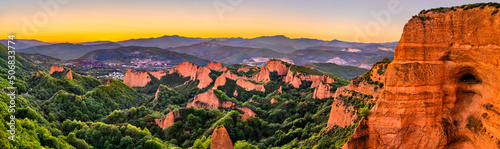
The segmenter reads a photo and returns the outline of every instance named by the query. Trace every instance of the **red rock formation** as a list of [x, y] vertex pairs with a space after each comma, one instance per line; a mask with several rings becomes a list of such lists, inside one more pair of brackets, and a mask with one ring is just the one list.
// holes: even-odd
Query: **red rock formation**
[[189, 102], [187, 105], [187, 107], [201, 108], [209, 110], [224, 108], [236, 109], [243, 112], [244, 116], [243, 118], [242, 116], [242, 120], [245, 120], [249, 118], [258, 115], [250, 109], [246, 107], [241, 107], [230, 101], [221, 101], [213, 92], [213, 90], [211, 90], [207, 91], [207, 92], [199, 94], [195, 96], [193, 101]]
[[339, 100], [335, 100], [332, 106], [330, 113], [329, 119], [327, 124], [327, 128], [329, 129], [336, 125], [341, 127], [345, 127], [350, 125], [355, 123], [354, 122], [358, 116], [357, 112], [354, 110], [352, 106], [346, 107], [347, 106], [343, 105], [343, 102]]
[[150, 72], [150, 74], [154, 76], [156, 78], [160, 80], [163, 76], [164, 76], [169, 72], [162, 70], [155, 72]]
[[221, 63], [220, 62], [216, 63], [213, 63], [212, 61], [209, 63], [207, 63], [207, 67], [212, 70], [222, 72], [227, 70], [227, 69], [226, 67], [222, 67]]
[[280, 102], [274, 98], [273, 97], [270, 101], [271, 104], [274, 104]]
[[240, 79], [239, 78], [236, 82], [237, 85], [242, 87], [243, 88], [247, 91], [251, 91], [253, 90], [258, 91], [265, 92], [265, 89], [263, 84], [256, 84], [246, 80]]
[[73, 79], [72, 70], [70, 69], [66, 75], [67, 78], [72, 79]]
[[38, 77], [40, 76], [40, 73], [38, 71], [35, 76]]
[[314, 89], [313, 98], [319, 99], [323, 99], [333, 97], [334, 93], [333, 94], [330, 90], [333, 88], [331, 86], [327, 84], [319, 83], [318, 87], [317, 87]]
[[198, 68], [198, 66], [196, 66], [196, 64], [189, 62], [184, 62], [178, 65], [174, 68], [169, 71], [169, 74], [175, 73], [174, 72], [179, 74], [184, 77], [191, 77], [191, 79], [196, 79], [197, 72]]
[[238, 95], [238, 93], [236, 89], [233, 94], [234, 97], [237, 97]]
[[210, 77], [209, 75], [211, 71], [210, 70], [209, 68], [205, 67], [199, 67], [197, 71], [196, 79], [200, 80], [197, 86], [197, 87], [201, 89], [208, 87], [213, 81]]
[[211, 144], [210, 148], [213, 149], [233, 149], [233, 145], [225, 127], [223, 126], [218, 126], [214, 131], [212, 135]]
[[266, 66], [262, 66], [262, 67], [259, 72], [253, 75], [252, 78], [253, 79], [257, 81], [257, 82], [261, 82], [268, 83], [270, 80], [270, 76], [269, 78], [270, 73], [268, 68]]
[[126, 84], [131, 87], [143, 87], [147, 85], [147, 83], [151, 81], [151, 79], [148, 73], [146, 72], [135, 72], [130, 69], [129, 69], [124, 76], [124, 78], [123, 83]]
[[454, 7], [455, 11], [422, 13], [412, 19], [405, 25], [400, 42], [396, 49], [394, 61], [388, 67], [385, 74], [385, 86], [369, 116], [362, 121], [344, 148], [497, 148], [499, 144], [500, 131], [500, 119], [498, 98], [500, 87], [498, 82], [500, 74], [498, 67], [500, 44], [500, 15], [492, 12], [499, 9], [487, 6], [482, 9], [478, 7], [466, 10]]
[[212, 90], [207, 91], [207, 92], [199, 94], [195, 96], [193, 101], [188, 103], [187, 106], [188, 107], [201, 108], [210, 110], [214, 109], [223, 108], [228, 108], [234, 106], [235, 104], [230, 101], [221, 101], [213, 92], [213, 90]]
[[292, 85], [293, 87], [298, 88], [299, 88], [302, 83], [302, 81], [312, 81], [311, 88], [315, 88], [316, 87], [322, 82], [329, 83], [333, 83], [334, 81], [335, 80], [327, 76], [320, 76], [305, 74], [300, 73], [296, 73], [289, 71], [288, 72], [283, 81]]
[[214, 84], [213, 90], [214, 89], [215, 89], [220, 86], [224, 86], [226, 83], [226, 73], [224, 73], [220, 75], [216, 80]]
[[257, 116], [257, 114], [250, 109], [246, 107], [241, 107], [238, 106], [234, 108], [237, 109], [243, 112], [243, 115], [241, 119], [243, 121], [255, 116]]
[[278, 75], [286, 75], [288, 73], [288, 69], [284, 63], [282, 61], [278, 60], [277, 60], [272, 59], [267, 62], [267, 66], [270, 72], [277, 71]]
[[270, 80], [269, 74], [270, 75], [269, 69], [266, 68], [268, 67], [263, 66], [260, 71], [255, 74], [251, 77], [243, 76], [238, 76], [238, 75], [231, 72], [232, 71], [227, 71], [223, 73], [227, 78], [234, 80], [242, 79], [247, 80], [254, 80], [258, 82], [268, 83]]
[[60, 72], [64, 71], [64, 67], [59, 66], [55, 65], [52, 65], [52, 66], [49, 73], [51, 75], [55, 72]]
[[255, 66], [251, 67], [245, 67], [239, 68], [238, 67], [237, 72], [243, 71], [241, 72], [246, 72], [244, 73], [251, 71], [249, 70], [257, 71], [259, 69], [258, 66]]
[[282, 86], [280, 86], [279, 90], [278, 88], [278, 93], [282, 94], [283, 90], [282, 92]]
[[170, 74], [174, 73], [174, 72], [179, 74], [184, 77], [189, 77], [193, 80], [199, 80], [199, 83], [197, 87], [201, 89], [206, 87], [210, 85], [213, 81], [209, 76], [210, 71], [211, 72], [209, 68], [205, 67], [199, 67], [194, 64], [195, 63], [188, 62], [184, 62], [178, 65], [174, 68], [169, 71]]
[[[52, 65], [51, 70], [50, 68], [49, 74], [51, 75], [55, 72], [62, 72], [64, 71], [64, 67], [59, 66], [55, 65]], [[73, 77], [71, 69], [69, 69], [69, 71], [65, 76], [70, 79], [73, 79]], [[39, 76], [40, 75], [37, 71], [37, 76]]]
[[295, 73], [294, 73], [290, 71], [288, 71], [288, 72], [284, 79], [283, 80], [283, 81], [292, 85], [293, 87], [298, 88], [299, 88], [302, 83], [301, 81], [303, 81], [298, 77], [296, 77]]
[[109, 79], [108, 79], [105, 85], [110, 85], [111, 83]]
[[155, 122], [160, 128], [165, 129], [171, 126], [175, 123], [175, 119], [181, 117], [180, 114], [181, 113], [177, 110], [175, 111], [173, 111], [169, 113], [165, 116], [161, 118], [157, 119], [155, 119]]

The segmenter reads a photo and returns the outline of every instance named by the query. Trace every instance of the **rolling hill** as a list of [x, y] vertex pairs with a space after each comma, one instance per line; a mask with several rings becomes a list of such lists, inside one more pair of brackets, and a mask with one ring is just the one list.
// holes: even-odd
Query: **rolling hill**
[[191, 62], [200, 65], [205, 65], [211, 61], [203, 59], [187, 54], [169, 51], [167, 50], [154, 47], [147, 47], [129, 46], [127, 47], [122, 47], [114, 49], [108, 49], [96, 50], [88, 53], [80, 57], [79, 59], [83, 59], [100, 61], [110, 63], [114, 63], [111, 65], [126, 65], [135, 64], [139, 67], [142, 65], [149, 65], [159, 67], [166, 66], [174, 66], [185, 61]]
[[18, 50], [18, 52], [25, 53], [36, 53], [49, 56], [63, 60], [75, 59], [80, 57], [84, 55], [89, 52], [100, 49], [112, 49], [120, 47], [122, 47], [121, 45], [114, 43], [108, 43], [92, 45], [85, 45], [69, 43], [57, 43], [59, 44], [44, 45], [32, 47], [24, 49]]
[[333, 74], [335, 74], [344, 78], [351, 79], [358, 76], [365, 74], [368, 70], [368, 69], [361, 68], [353, 66], [342, 65], [338, 65], [333, 63], [307, 63], [309, 64], [305, 64], [305, 66], [309, 67], [325, 72]]

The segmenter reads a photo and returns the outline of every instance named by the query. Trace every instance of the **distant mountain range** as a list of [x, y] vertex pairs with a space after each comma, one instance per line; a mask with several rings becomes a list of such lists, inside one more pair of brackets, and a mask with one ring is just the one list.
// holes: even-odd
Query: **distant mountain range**
[[[154, 47], [154, 52], [163, 52], [162, 54], [168, 53], [172, 57], [159, 58], [159, 56], [154, 56], [154, 61], [159, 59], [170, 60], [174, 64], [179, 60], [187, 58], [192, 58], [192, 60], [187, 60], [198, 64], [204, 61], [212, 61], [221, 62], [225, 65], [240, 63], [254, 65], [258, 65], [263, 61], [273, 58], [283, 59], [295, 64], [301, 65], [309, 63], [327, 62], [343, 65], [351, 65], [366, 68], [370, 68], [373, 63], [384, 57], [388, 57], [392, 59], [394, 50], [398, 42], [378, 43], [364, 43], [348, 42], [336, 40], [328, 41], [313, 39], [302, 38], [292, 39], [281, 35], [275, 36], [265, 36], [254, 38], [195, 38], [183, 37], [174, 35], [155, 38], [132, 39], [118, 42], [104, 41], [100, 41], [76, 43], [48, 43], [35, 40], [25, 40], [21, 39], [16, 41], [17, 51], [23, 53], [36, 53], [53, 57], [61, 60], [82, 59], [90, 59], [98, 61], [105, 59], [110, 60], [106, 56], [114, 57], [124, 53], [116, 53], [116, 50], [131, 49], [140, 51], [146, 49], [151, 51], [145, 53], [151, 52], [152, 48], [138, 48], [141, 47]], [[141, 55], [132, 55], [123, 58], [119, 61], [132, 61], [132, 59], [147, 59]], [[99, 52], [109, 52], [113, 50], [112, 54]], [[181, 52], [190, 55], [179, 55]], [[89, 56], [100, 56], [98, 58]], [[5, 40], [1, 40], [0, 42], [6, 42]], [[173, 51], [178, 54], [172, 54]]]
[[96, 50], [83, 55], [80, 59], [99, 61], [107, 63], [109, 65], [118, 65], [120, 66], [129, 65], [129, 67], [154, 67], [163, 68], [161, 67], [169, 68], [178, 64], [186, 61], [194, 63], [198, 65], [205, 65], [211, 61], [203, 59], [187, 54], [174, 52], [159, 48], [155, 47], [147, 47], [131, 46], [126, 47], [122, 47], [114, 49], [106, 49]]
[[116, 43], [112, 43], [92, 44], [84, 45], [84, 44], [62, 43], [58, 43], [56, 44], [44, 45], [36, 46], [24, 49], [18, 50], [18, 52], [25, 53], [36, 53], [49, 56], [63, 60], [77, 59], [78, 58], [84, 55], [89, 52], [100, 49], [113, 49], [117, 48], [122, 47], [122, 46]]

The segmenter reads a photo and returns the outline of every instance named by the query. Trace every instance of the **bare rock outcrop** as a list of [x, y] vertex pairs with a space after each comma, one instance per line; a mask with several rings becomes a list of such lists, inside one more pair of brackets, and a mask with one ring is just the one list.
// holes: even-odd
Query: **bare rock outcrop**
[[322, 75], [324, 76], [312, 75], [308, 74], [304, 74], [297, 72], [295, 73], [289, 70], [283, 81], [288, 83], [292, 85], [293, 87], [298, 88], [299, 88], [302, 83], [302, 81], [312, 81], [311, 88], [315, 88], [315, 87], [319, 86], [319, 84], [323, 82], [326, 83], [333, 83], [335, 82], [334, 79], [333, 79], [328, 76]]
[[201, 89], [206, 87], [210, 85], [213, 81], [209, 76], [210, 72], [211, 72], [209, 68], [205, 67], [199, 67], [195, 64], [190, 62], [184, 62], [178, 65], [174, 68], [169, 71], [170, 74], [174, 73], [174, 72], [179, 74], [184, 77], [189, 77], [193, 80], [199, 80], [199, 83], [197, 87]]
[[270, 72], [273, 72], [275, 71], [279, 74], [277, 75], [286, 75], [288, 72], [288, 68], [283, 62], [279, 60], [272, 59], [267, 62], [267, 68], [268, 68]]
[[271, 104], [274, 104], [280, 102], [274, 98], [273, 97], [270, 101]]
[[345, 106], [342, 101], [338, 100], [335, 100], [332, 105], [332, 107], [330, 113], [329, 119], [327, 124], [327, 128], [331, 128], [336, 125], [341, 127], [345, 127], [350, 125], [354, 123], [358, 116], [357, 112], [354, 110], [352, 106]]
[[208, 62], [206, 67], [212, 70], [222, 72], [226, 71], [228, 69], [224, 66], [223, 68], [220, 62], [216, 63], [215, 63], [211, 61], [209, 64]]
[[334, 93], [330, 91], [332, 88], [331, 86], [327, 84], [319, 83], [319, 84], [314, 90], [313, 94], [313, 98], [319, 99], [323, 99], [333, 97], [334, 95]]
[[[64, 72], [65, 70], [65, 68], [57, 65], [52, 65], [51, 70], [50, 68], [49, 74], [51, 75], [55, 72]], [[70, 68], [68, 72], [67, 72], [65, 76], [70, 79], [72, 80], [73, 78], [72, 72]], [[38, 72], [37, 71], [37, 76], [41, 75]]]
[[225, 127], [223, 126], [218, 126], [214, 131], [212, 135], [211, 144], [210, 148], [213, 149], [233, 149], [233, 145]]
[[146, 72], [135, 72], [130, 69], [125, 73], [123, 81], [123, 83], [131, 87], [143, 87], [147, 85], [147, 83], [151, 81], [151, 79], [148, 73]]
[[249, 70], [255, 71], [259, 70], [258, 66], [255, 66], [251, 67], [242, 67], [237, 69], [237, 72], [241, 72], [239, 71], [244, 72], [246, 72], [244, 73], [251, 71]]
[[160, 80], [162, 77], [168, 74], [168, 72], [163, 70], [159, 70], [161, 71], [153, 72], [149, 72], [151, 75]]
[[70, 79], [72, 80], [73, 78], [72, 71], [71, 68], [65, 76]]
[[498, 8], [483, 5], [482, 8], [478, 7], [474, 8], [455, 8], [436, 11], [424, 11], [412, 19], [405, 25], [401, 39], [396, 49], [394, 60], [388, 67], [385, 74], [385, 85], [368, 117], [362, 121], [344, 148], [498, 148], [500, 135], [500, 104], [498, 100], [500, 86], [498, 82], [500, 74], [498, 62], [500, 58], [500, 14], [494, 12], [498, 12]]
[[188, 102], [187, 107], [201, 108], [209, 110], [218, 109], [222, 108], [223, 109], [235, 109], [243, 112], [244, 116], [243, 115], [242, 120], [245, 120], [249, 118], [258, 115], [250, 109], [249, 108], [240, 106], [230, 101], [223, 101], [218, 98], [213, 92], [213, 90], [212, 90], [207, 91], [207, 92], [199, 94], [195, 96], [193, 101]]
[[49, 74], [51, 75], [55, 72], [60, 72], [64, 71], [64, 67], [63, 67], [56, 65], [52, 65], [51, 70], [50, 68]]
[[262, 66], [262, 67], [259, 72], [253, 75], [251, 79], [258, 81], [256, 82], [261, 82], [268, 83], [270, 80], [270, 73], [269, 69], [265, 66]]
[[155, 119], [155, 122], [160, 128], [165, 129], [171, 126], [175, 123], [175, 119], [181, 117], [181, 115], [179, 111], [178, 110], [174, 110], [176, 111], [173, 111], [169, 113], [165, 116], [161, 118]]
[[265, 92], [265, 88], [263, 84], [256, 84], [252, 82], [246, 80], [240, 79], [239, 78], [236, 82], [237, 85], [242, 87], [243, 88], [247, 91], [251, 91], [253, 90], [258, 91]]
[[214, 87], [212, 88], [217, 89], [217, 87], [222, 86], [224, 86], [226, 83], [226, 73], [221, 74], [218, 78], [217, 76], [217, 79], [215, 80]]

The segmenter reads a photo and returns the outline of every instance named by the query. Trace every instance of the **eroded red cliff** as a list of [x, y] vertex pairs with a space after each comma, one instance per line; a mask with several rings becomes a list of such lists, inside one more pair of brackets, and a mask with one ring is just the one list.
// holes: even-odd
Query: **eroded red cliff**
[[344, 148], [499, 148], [500, 124], [499, 103], [498, 99], [500, 88], [499, 80], [500, 72], [498, 62], [500, 58], [500, 14], [494, 13], [498, 8], [485, 6], [473, 8], [457, 8], [435, 11], [423, 12], [413, 18], [405, 25], [400, 42], [396, 49], [394, 61], [388, 67], [385, 74], [385, 85], [370, 115], [362, 121]]
[[276, 71], [278, 74], [279, 75], [286, 75], [288, 72], [288, 67], [284, 64], [285, 63], [279, 60], [272, 59], [267, 62], [267, 68], [268, 68], [270, 72], [272, 72]]
[[155, 119], [156, 124], [160, 127], [160, 128], [165, 129], [171, 126], [175, 123], [175, 119], [181, 117], [181, 115], [179, 111], [177, 110], [175, 111], [173, 111], [169, 113], [165, 116], [161, 118], [157, 119]]
[[206, 67], [212, 70], [222, 72], [227, 70], [228, 69], [224, 66], [223, 68], [220, 62], [216, 63], [215, 63], [211, 61], [209, 64], [208, 62]]
[[265, 92], [265, 89], [263, 84], [257, 84], [250, 81], [245, 80], [241, 79], [238, 79], [236, 82], [237, 85], [242, 87], [243, 88], [248, 91], [252, 91], [253, 90], [258, 91]]
[[[65, 68], [57, 65], [52, 65], [51, 70], [50, 68], [49, 74], [51, 75], [55, 72], [62, 72], [66, 69]], [[65, 76], [70, 79], [73, 79], [73, 77], [71, 69], [69, 69], [69, 70], [66, 74]], [[38, 72], [37, 71], [37, 76], [41, 75]]]
[[123, 83], [131, 87], [143, 87], [147, 85], [147, 83], [151, 81], [151, 79], [148, 73], [146, 72], [135, 72], [130, 69], [125, 73], [123, 81]]
[[218, 126], [214, 131], [212, 135], [210, 148], [213, 149], [233, 149], [233, 145], [225, 127], [223, 126]]
[[354, 124], [354, 123], [358, 116], [357, 111], [356, 112], [352, 106], [346, 106], [343, 101], [339, 100], [334, 100], [330, 113], [329, 119], [327, 124], [327, 128], [331, 128], [336, 125], [341, 127], [345, 127]]
[[249, 118], [258, 115], [250, 109], [246, 107], [240, 106], [230, 101], [223, 101], [218, 98], [213, 92], [213, 90], [212, 90], [207, 91], [207, 92], [199, 94], [194, 97], [193, 101], [188, 102], [186, 107], [190, 107], [208, 109], [206, 110], [221, 109], [235, 109], [240, 111], [243, 112], [244, 116], [243, 115], [242, 120], [245, 120]]

